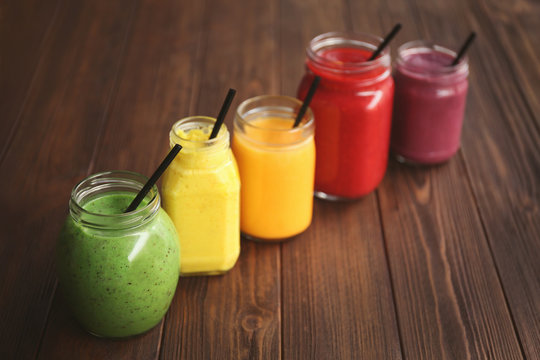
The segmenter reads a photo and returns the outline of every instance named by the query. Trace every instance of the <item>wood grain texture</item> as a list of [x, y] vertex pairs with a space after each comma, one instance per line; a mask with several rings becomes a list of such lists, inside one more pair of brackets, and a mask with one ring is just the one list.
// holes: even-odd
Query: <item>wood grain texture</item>
[[474, 201], [471, 197], [465, 169], [461, 160], [457, 158], [442, 166], [430, 169], [411, 168], [391, 162], [388, 176], [379, 191], [381, 210], [391, 269], [404, 353], [405, 357], [418, 359], [449, 358], [480, 358], [517, 359], [522, 358], [520, 348], [489, 251]]
[[[92, 165], [92, 172], [119, 168], [133, 170], [149, 175], [155, 168], [169, 148], [168, 130], [181, 111], [187, 113], [190, 100], [190, 89], [197, 45], [197, 38], [179, 37], [178, 33], [198, 33], [197, 4], [168, 1], [156, 7], [153, 1], [143, 0], [138, 6], [127, 42], [121, 71], [118, 77], [117, 90], [111, 104], [109, 119], [104, 127]], [[147, 333], [131, 339], [117, 341], [101, 340], [76, 329], [76, 324], [64, 320], [63, 308], [55, 305], [51, 313], [51, 327], [47, 330], [40, 355], [44, 358], [76, 358], [83, 348], [88, 358], [113, 359], [158, 359], [163, 333], [163, 322]], [[67, 345], [61, 339], [70, 339]]]
[[463, 135], [463, 152], [480, 212], [515, 324], [526, 356], [531, 359], [540, 358], [540, 106], [538, 94], [540, 90], [540, 62], [539, 39], [536, 35], [540, 22], [540, 8], [536, 2], [520, 1], [513, 3], [498, 3], [483, 1], [468, 9], [471, 25], [485, 29], [471, 60], [472, 85], [469, 100], [469, 121]]
[[[478, 30], [478, 40], [469, 54], [471, 68], [469, 97], [462, 141], [462, 152], [482, 222], [496, 266], [525, 355], [534, 358], [540, 356], [540, 271], [540, 193], [539, 189], [540, 169], [540, 133], [537, 102], [531, 97], [532, 81], [538, 72], [537, 66], [531, 66], [538, 57], [538, 53], [524, 53], [522, 62], [516, 56], [516, 47], [528, 46], [530, 52], [531, 40], [526, 37], [521, 41], [501, 42], [506, 36], [502, 24], [506, 22], [519, 27], [538, 23], [539, 8], [528, 1], [511, 3], [461, 2], [444, 4], [432, 3], [432, 13], [443, 13], [461, 20], [461, 28]], [[439, 33], [442, 20], [423, 14], [420, 18], [427, 35], [433, 38]], [[446, 41], [459, 43], [460, 39], [454, 36]], [[525, 14], [534, 15], [527, 23]], [[465, 38], [467, 30], [463, 30], [460, 38]], [[522, 77], [523, 72], [527, 72], [528, 80]]]
[[474, 9], [475, 16], [478, 20], [478, 24], [485, 26], [488, 31], [496, 35], [499, 41], [495, 44], [508, 63], [508, 74], [516, 84], [520, 95], [534, 118], [536, 126], [540, 126], [540, 99], [538, 95], [540, 91], [540, 38], [537, 34], [540, 23], [540, 2], [532, 0], [522, 0], [510, 2], [502, 2], [494, 0], [485, 0], [479, 2], [477, 7], [471, 6], [470, 11]]
[[37, 69], [44, 48], [49, 44], [51, 28], [57, 17], [60, 0], [54, 1], [42, 1], [38, 0], [26, 1], [19, 1], [14, 0], [0, 2], [0, 113], [3, 119], [0, 123], [0, 160], [1, 162], [10, 144], [24, 106], [26, 97]]
[[[120, 2], [108, 4], [70, 2], [59, 9], [58, 17], [51, 29], [51, 40], [41, 56], [40, 63], [10, 147], [0, 167], [0, 187], [6, 191], [0, 192], [0, 199], [3, 209], [0, 225], [5, 236], [0, 244], [0, 261], [3, 265], [0, 283], [4, 295], [0, 300], [2, 312], [0, 335], [0, 353], [8, 358], [32, 358], [36, 354], [56, 283], [53, 263], [56, 238], [65, 215], [70, 191], [73, 185], [86, 174], [98, 131], [95, 124], [101, 122], [113, 85], [114, 74], [118, 71], [119, 49], [124, 40], [128, 22], [119, 21], [116, 15], [128, 6]], [[96, 46], [103, 51], [96, 53]]]
[[290, 242], [283, 244], [282, 254], [283, 310], [283, 357], [289, 359], [311, 358], [316, 359], [401, 359], [401, 353], [389, 275], [387, 269], [375, 195], [373, 194], [358, 202], [350, 203], [332, 203], [316, 200], [314, 221], [308, 230]]
[[[219, 359], [242, 358], [277, 359], [280, 355], [280, 322], [279, 246], [262, 246], [246, 241], [241, 244], [241, 255], [235, 267], [229, 272], [221, 276], [181, 278], [173, 305], [166, 319], [161, 355], [162, 359]], [[276, 28], [274, 23], [277, 8], [275, 1], [263, 2], [232, 2], [223, 0], [207, 2], [202, 22], [204, 29], [199, 63], [195, 73], [200, 82], [194, 86], [192, 114], [216, 117], [229, 86], [239, 90], [225, 123], [232, 133], [232, 120], [238, 102], [261, 93], [270, 93], [276, 91]]]
[[[468, 175], [462, 159], [457, 155], [452, 161], [439, 167], [427, 168], [409, 168], [391, 163], [389, 174], [378, 191], [397, 305], [404, 355], [413, 358], [521, 358], [521, 352], [502, 290], [468, 180]], [[410, 2], [397, 2], [405, 14], [418, 21], [407, 23], [401, 36], [406, 41], [417, 39], [427, 39], [456, 49], [470, 31], [453, 2]]]
[[[540, 6], [536, 0], [495, 1], [381, 0], [376, 2], [300, 0], [241, 1], [211, 0], [202, 1], [172, 0], [66, 1], [0, 0], [0, 229], [0, 359], [159, 359], [283, 358], [464, 359], [540, 359], [540, 125]], [[427, 168], [407, 167], [392, 161], [382, 184], [376, 192], [356, 202], [342, 203], [315, 202], [313, 225], [303, 234], [284, 244], [263, 245], [243, 240], [241, 256], [236, 266], [224, 276], [181, 278], [170, 311], [157, 327], [142, 336], [124, 340], [107, 340], [91, 336], [75, 323], [55, 289], [54, 248], [73, 185], [92, 172], [122, 168], [149, 175], [168, 150], [168, 132], [174, 121], [189, 115], [216, 115], [229, 86], [239, 91], [225, 122], [231, 131], [234, 111], [241, 101], [260, 94], [294, 95], [304, 71], [305, 48], [312, 37], [324, 32], [339, 30], [385, 34], [398, 21], [404, 26], [392, 44], [394, 58], [398, 44], [423, 37], [456, 48], [473, 28], [479, 35], [470, 51], [470, 89], [460, 152], [447, 164]]]
[[[383, 239], [375, 194], [371, 194], [362, 200], [349, 203], [334, 203], [316, 200], [313, 223], [305, 233], [282, 245], [282, 268], [283, 358], [290, 359], [368, 359], [372, 358], [401, 359], [401, 351]], [[285, 1], [281, 5], [281, 62], [282, 94], [295, 96], [297, 87], [304, 72], [305, 48], [312, 37], [324, 32], [340, 30], [351, 30], [350, 9], [345, 2]]]

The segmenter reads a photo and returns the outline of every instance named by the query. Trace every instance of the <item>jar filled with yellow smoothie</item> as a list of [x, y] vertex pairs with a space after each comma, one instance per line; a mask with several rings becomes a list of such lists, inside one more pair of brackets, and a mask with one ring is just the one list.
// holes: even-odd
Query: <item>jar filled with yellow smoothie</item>
[[315, 162], [314, 125], [313, 114], [309, 108], [298, 126], [293, 128], [296, 115], [301, 106], [301, 102], [294, 98], [283, 96], [259, 96], [245, 101], [239, 106], [234, 120], [233, 151], [238, 164], [242, 184], [241, 201], [241, 232], [248, 238], [263, 241], [277, 241], [289, 238], [302, 232], [308, 228], [312, 218]]
[[180, 144], [183, 148], [181, 156], [177, 156], [165, 172], [162, 185], [163, 206], [175, 225], [179, 238], [181, 251], [180, 266], [180, 274], [184, 276], [191, 275], [208, 275], [221, 274], [231, 269], [237, 261], [240, 250], [239, 210], [240, 202], [240, 183], [237, 165], [229, 145], [229, 134], [224, 124], [215, 138], [209, 138], [216, 119], [208, 117], [196, 116], [182, 119], [175, 123], [170, 132], [170, 145]]

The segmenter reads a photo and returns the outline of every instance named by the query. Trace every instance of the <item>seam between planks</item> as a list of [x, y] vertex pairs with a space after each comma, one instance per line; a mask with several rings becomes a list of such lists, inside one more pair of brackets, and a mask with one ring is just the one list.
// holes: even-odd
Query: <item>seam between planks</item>
[[136, 11], [138, 8], [141, 0], [136, 0], [132, 9], [125, 37], [123, 41], [119, 64], [114, 78], [113, 83], [105, 108], [100, 127], [97, 134], [97, 138], [87, 170], [87, 176], [93, 171], [98, 153], [102, 143], [102, 135], [110, 117], [111, 110], [118, 94], [119, 84], [119, 80], [124, 71], [123, 71], [126, 60], [127, 52], [127, 45], [128, 41], [132, 36], [134, 19]]
[[459, 150], [459, 155], [464, 164], [464, 168], [467, 179], [467, 186], [472, 196], [476, 211], [482, 230], [487, 247], [491, 257], [491, 261], [492, 261], [500, 288], [502, 292], [506, 308], [512, 323], [514, 334], [518, 343], [523, 359], [526, 359], [525, 351], [519, 334], [512, 310], [510, 306], [507, 294], [503, 284], [499, 269], [491, 244], [485, 223], [475, 190], [472, 181], [468, 164], [464, 155], [463, 150]]
[[[127, 42], [132, 33], [134, 14], [140, 0], [137, 0], [134, 4], [133, 8], [131, 12], [127, 30], [123, 42], [120, 59], [113, 83], [102, 119], [102, 123], [98, 132], [97, 138], [89, 165], [87, 169], [87, 175], [92, 171], [98, 147], [101, 143], [101, 135], [109, 118], [110, 109], [113, 102], [114, 94], [116, 94], [118, 90], [118, 81], [120, 77], [122, 66], [125, 62]], [[38, 347], [35, 356], [36, 360], [38, 358], [42, 348], [43, 342], [50, 318], [52, 305], [57, 292], [58, 279], [55, 279], [54, 284], [54, 288], [50, 298], [44, 325], [41, 331]], [[3, 158], [0, 158], [0, 165]], [[33, 77], [35, 77], [35, 73]]]
[[[277, 51], [274, 56], [275, 68], [275, 77], [277, 80], [276, 88], [279, 94], [284, 94], [282, 77], [283, 71], [282, 61], [283, 51], [283, 40], [282, 42], [283, 31], [282, 10], [284, 5], [283, 0], [276, 1], [277, 5], [276, 14], [277, 19], [273, 23], [278, 25], [275, 34]], [[284, 301], [283, 282], [284, 278], [283, 269], [283, 242], [281, 242], [279, 246], [279, 262], [278, 266], [279, 270], [278, 296], [279, 302], [278, 320], [279, 322], [279, 351], [278, 353], [281, 360], [283, 360], [285, 351], [284, 344], [285, 327], [284, 326]]]
[[[513, 59], [509, 57], [507, 52], [504, 47], [498, 50], [499, 59], [504, 59], [504, 61], [508, 66], [512, 74], [511, 78], [519, 92], [520, 96], [523, 100], [525, 110], [533, 121], [533, 125], [539, 134], [540, 132], [540, 124], [536, 121], [535, 113], [533, 109], [528, 96], [520, 81], [517, 81], [520, 77], [514, 68], [519, 67], [523, 72], [523, 74], [527, 74], [526, 69], [521, 67], [521, 62], [517, 61], [513, 61]], [[499, 31], [500, 27], [496, 26], [486, 10], [486, 5], [483, 0], [481, 5], [478, 9], [484, 16], [490, 28], [492, 34], [497, 34], [504, 44], [511, 46], [508, 42], [509, 34], [505, 31]], [[513, 16], [512, 21], [515, 25], [519, 25], [517, 17]], [[501, 47], [501, 40], [493, 43], [499, 48]], [[521, 30], [521, 27], [517, 27]]]
[[[519, 96], [523, 101], [523, 110], [525, 111], [532, 121], [532, 126], [536, 129], [537, 133], [540, 133], [540, 124], [536, 121], [536, 117], [533, 109], [525, 90], [522, 85], [518, 80], [520, 77], [514, 68], [519, 67], [523, 70], [523, 73], [527, 73], [526, 69], [521, 67], [521, 63], [510, 58], [505, 48], [501, 45], [501, 41], [494, 41], [491, 39], [485, 38], [493, 48], [499, 54], [498, 59], [505, 64], [510, 71], [512, 76], [508, 76], [506, 80], [511, 79], [512, 82], [519, 91]], [[489, 26], [489, 33], [496, 34], [500, 38], [509, 38], [504, 33], [504, 30], [502, 36], [486, 8], [486, 5], [483, 1], [479, 4], [471, 1], [472, 6], [476, 6], [477, 12], [482, 15], [482, 18], [476, 18], [478, 24], [481, 25], [485, 24], [485, 25]], [[475, 15], [473, 11], [468, 12], [469, 17]], [[510, 128], [514, 131], [517, 129], [511, 125]], [[468, 18], [468, 23], [472, 25], [470, 20]], [[508, 45], [506, 40], [503, 45]], [[513, 21], [517, 21], [517, 19], [513, 19]]]
[[[518, 343], [523, 358], [526, 359], [526, 353], [519, 333], [514, 314], [510, 305], [495, 255], [491, 245], [491, 240], [485, 222], [482, 209], [479, 203], [477, 194], [473, 184], [469, 165], [465, 154], [462, 149], [459, 154], [463, 161], [469, 189], [473, 199], [480, 222], [484, 236], [501, 290], [503, 295], [506, 307], [511, 320], [515, 336]], [[531, 118], [534, 127], [540, 131], [536, 122], [533, 111], [527, 97], [524, 94], [524, 90], [517, 80], [517, 76], [512, 66], [509, 66], [512, 72], [511, 78], [519, 92], [524, 104], [525, 110]], [[484, 6], [478, 6], [477, 9], [480, 14], [484, 15], [485, 22], [489, 27], [491, 33], [498, 33], [492, 19], [486, 11]], [[508, 65], [512, 65], [513, 63], [504, 50], [499, 52], [500, 58]], [[500, 41], [491, 43], [499, 50], [500, 50]]]
[[49, 38], [51, 30], [58, 17], [59, 7], [60, 9], [60, 3], [63, 3], [63, 0], [58, 0], [51, 20], [46, 29], [39, 45], [38, 56], [38, 60], [34, 67], [32, 75], [27, 87], [25, 93], [19, 112], [18, 112], [14, 122], [9, 130], [9, 134], [1, 151], [0, 152], [0, 167], [5, 159], [11, 147], [14, 138], [21, 121], [22, 115], [26, 108], [31, 91], [34, 85], [35, 80], [41, 66], [45, 44]]
[[[200, 86], [197, 89], [197, 85], [200, 85], [200, 77], [203, 62], [201, 61], [205, 58], [208, 39], [208, 32], [202, 26], [198, 36], [197, 46], [194, 63], [195, 65], [195, 70], [192, 75], [191, 88], [192, 89], [188, 105], [188, 113], [194, 113], [196, 98], [195, 93], [200, 94]], [[163, 344], [166, 325], [168, 322], [170, 311], [167, 311], [161, 327], [160, 341], [159, 342], [157, 352], [158, 359], [163, 359]], [[202, 19], [208, 18], [207, 16], [209, 12], [207, 2], [203, 0], [202, 10]], [[182, 352], [180, 348], [180, 357]]]
[[[201, 30], [199, 36], [198, 44], [195, 56], [195, 70], [192, 79], [191, 94], [189, 104], [189, 114], [194, 114], [195, 112], [198, 100], [201, 96], [202, 83], [201, 82], [201, 75], [203, 71], [204, 61], [207, 57], [207, 53], [209, 38], [209, 31], [206, 26], [201, 26]], [[203, 0], [203, 6], [202, 19], [208, 19], [210, 14], [209, 3], [205, 0]]]
[[388, 249], [387, 238], [384, 227], [382, 210], [379, 193], [379, 188], [375, 192], [377, 203], [378, 214], [379, 220], [379, 225], [381, 229], [383, 244], [386, 266], [390, 284], [392, 297], [392, 303], [395, 317], [400, 349], [399, 348], [402, 358], [402, 359], [406, 359], [404, 351], [403, 339], [402, 338], [400, 321], [397, 306], [394, 283], [392, 270], [389, 259]]

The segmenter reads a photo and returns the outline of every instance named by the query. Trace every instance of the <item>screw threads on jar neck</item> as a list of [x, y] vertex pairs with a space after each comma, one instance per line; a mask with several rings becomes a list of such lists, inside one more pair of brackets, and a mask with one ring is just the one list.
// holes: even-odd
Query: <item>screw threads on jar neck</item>
[[[183, 147], [181, 154], [175, 158], [172, 164], [172, 168], [184, 168], [197, 169], [214, 168], [230, 161], [229, 140], [229, 133], [225, 124], [222, 125], [218, 134], [215, 138], [209, 139], [213, 127], [216, 121], [215, 118], [200, 116], [194, 116], [182, 119], [178, 121], [173, 125], [169, 135], [170, 139], [170, 145], [179, 144]], [[190, 134], [191, 131], [196, 131], [196, 134]]]
[[225, 125], [222, 126], [217, 136], [212, 139], [207, 138], [203, 139], [197, 138], [189, 138], [189, 132], [193, 130], [199, 130], [209, 137], [216, 120], [215, 118], [200, 116], [195, 116], [182, 119], [178, 121], [173, 125], [169, 135], [171, 148], [175, 144], [180, 144], [183, 148], [182, 155], [188, 153], [204, 151], [219, 151], [220, 149], [229, 147], [229, 134]]
[[[294, 120], [302, 104], [299, 100], [291, 97], [285, 96], [263, 95], [246, 100], [239, 106], [235, 117], [234, 124], [235, 134], [243, 137], [253, 143], [270, 148], [283, 148], [289, 146], [294, 146], [302, 143], [308, 138], [313, 136], [314, 130], [314, 117], [312, 111], [308, 108], [301, 122], [297, 127], [293, 127]], [[264, 124], [264, 120], [270, 120], [269, 124]], [[274, 125], [278, 124], [282, 126], [274, 127], [269, 125]]]
[[133, 172], [123, 171], [110, 171], [95, 174], [88, 177], [81, 181], [73, 188], [69, 204], [70, 214], [73, 220], [85, 227], [89, 228], [105, 230], [124, 230], [140, 226], [149, 222], [157, 213], [160, 208], [160, 198], [156, 185], [151, 189], [145, 198], [149, 201], [144, 205], [133, 211], [128, 213], [108, 214], [99, 214], [88, 211], [83, 207], [90, 201], [114, 193], [126, 193], [133, 194], [133, 198], [144, 185], [148, 179], [144, 176]]
[[[463, 57], [459, 63], [455, 65], [450, 65], [456, 56], [455, 52], [445, 47], [437, 45], [431, 42], [419, 40], [405, 43], [398, 48], [398, 54], [396, 62], [396, 68], [401, 72], [412, 74], [416, 77], [429, 78], [433, 80], [437, 80], [453, 82], [465, 79], [468, 75], [468, 60], [467, 56]], [[424, 57], [425, 61], [421, 59], [414, 61], [414, 57]], [[448, 64], [442, 64], [443, 59]]]
[[[381, 55], [374, 60], [370, 61], [367, 60], [383, 39], [379, 37], [367, 34], [357, 33], [330, 32], [314, 37], [307, 48], [308, 64], [321, 71], [339, 74], [360, 74], [373, 71], [377, 69], [390, 67], [390, 52], [388, 47], [382, 51]], [[349, 56], [342, 58], [345, 51], [350, 52]], [[337, 51], [341, 51], [341, 59], [340, 57]]]

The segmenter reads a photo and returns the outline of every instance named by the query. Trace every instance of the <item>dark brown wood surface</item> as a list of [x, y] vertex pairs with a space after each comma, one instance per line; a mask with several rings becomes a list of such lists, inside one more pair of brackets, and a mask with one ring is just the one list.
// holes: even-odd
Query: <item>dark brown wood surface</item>
[[[540, 96], [540, 2], [533, 0], [496, 1], [396, 0], [367, 1], [345, 0], [194, 1], [180, 0], [83, 0], [0, 0], [0, 229], [0, 359], [241, 359], [540, 359]], [[229, 86], [239, 90], [226, 122], [230, 128], [235, 107], [243, 100], [261, 94], [294, 95], [304, 70], [305, 46], [314, 35], [335, 30], [385, 34], [397, 21], [404, 25], [391, 47], [423, 37], [456, 49], [472, 29], [479, 35], [470, 52], [470, 86], [461, 149], [449, 163], [432, 167], [408, 167], [391, 160], [384, 180], [375, 192], [355, 202], [333, 203], [316, 200], [312, 225], [305, 233], [284, 244], [262, 245], [243, 240], [241, 257], [235, 267], [223, 276], [181, 278], [171, 308], [162, 322], [147, 334], [126, 340], [105, 340], [88, 335], [72, 320], [56, 290], [54, 250], [72, 186], [86, 176], [102, 170], [127, 169], [149, 175], [168, 149], [168, 131], [175, 120], [198, 113], [215, 117]]]

